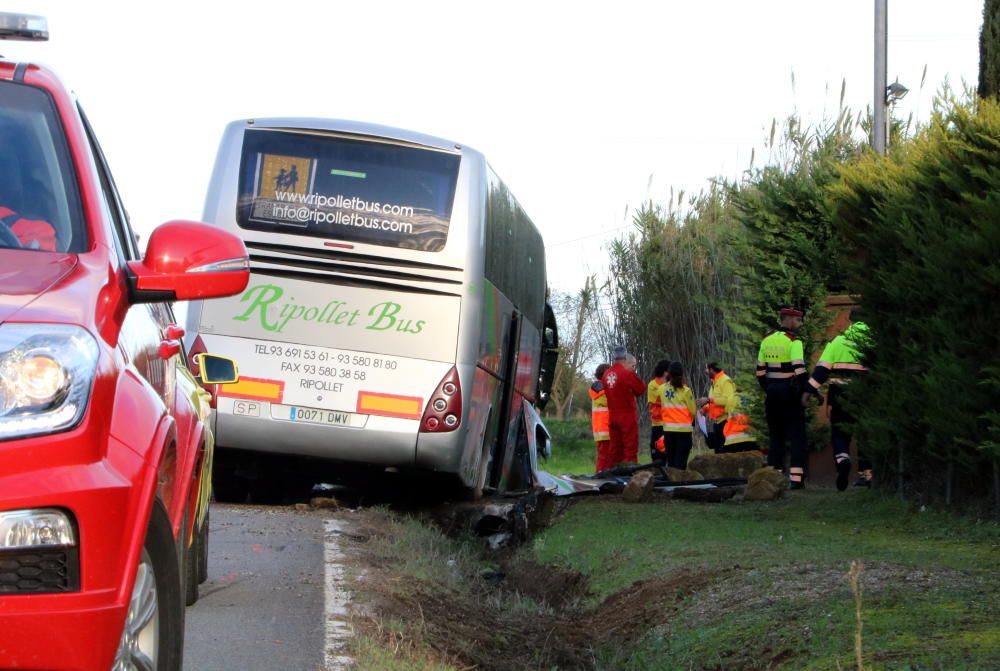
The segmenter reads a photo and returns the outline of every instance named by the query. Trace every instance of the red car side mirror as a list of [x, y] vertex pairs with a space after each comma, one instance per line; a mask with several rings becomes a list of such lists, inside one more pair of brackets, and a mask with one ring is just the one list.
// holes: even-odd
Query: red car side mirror
[[206, 224], [188, 221], [171, 221], [156, 228], [149, 239], [144, 260], [127, 262], [130, 271], [129, 286], [130, 300], [134, 303], [200, 299], [220, 297], [236, 294], [244, 290], [249, 280], [249, 259], [243, 242], [232, 234]]

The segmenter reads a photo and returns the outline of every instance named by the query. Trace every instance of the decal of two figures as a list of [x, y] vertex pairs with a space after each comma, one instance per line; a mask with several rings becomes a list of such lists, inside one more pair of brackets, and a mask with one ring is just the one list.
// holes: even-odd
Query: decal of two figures
[[299, 179], [297, 168], [294, 163], [288, 171], [283, 166], [275, 179], [275, 191], [288, 191], [295, 192], [297, 183]]

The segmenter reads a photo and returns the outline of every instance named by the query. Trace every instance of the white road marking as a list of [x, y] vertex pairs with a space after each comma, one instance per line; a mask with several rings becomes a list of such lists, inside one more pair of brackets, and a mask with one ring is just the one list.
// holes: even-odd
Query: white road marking
[[350, 595], [345, 586], [346, 581], [342, 561], [344, 556], [340, 549], [338, 536], [342, 529], [341, 521], [327, 518], [324, 522], [325, 537], [324, 544], [325, 587], [325, 642], [324, 655], [326, 671], [343, 671], [353, 666], [354, 660], [348, 654], [354, 633], [349, 620], [348, 606], [350, 601]]

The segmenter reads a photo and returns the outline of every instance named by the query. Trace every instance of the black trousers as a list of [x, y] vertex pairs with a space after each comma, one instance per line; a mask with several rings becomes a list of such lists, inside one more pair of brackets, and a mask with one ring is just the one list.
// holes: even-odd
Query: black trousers
[[682, 470], [686, 469], [688, 460], [692, 447], [692, 432], [686, 432], [664, 431], [664, 437], [667, 454], [668, 466]]
[[725, 442], [725, 438], [723, 432], [725, 422], [718, 422], [708, 419], [707, 422], [708, 434], [706, 440], [707, 447], [711, 449], [716, 453], [721, 452]]
[[[838, 455], [846, 455], [849, 460], [851, 442], [853, 438], [853, 427], [855, 420], [846, 407], [847, 389], [842, 386], [832, 385], [828, 395], [828, 401], [830, 405], [831, 441], [834, 459], [838, 462]], [[871, 470], [872, 466], [870, 461], [864, 457], [859, 447], [858, 450], [858, 471]]]
[[790, 466], [794, 469], [805, 469], [807, 461], [806, 427], [804, 409], [801, 404], [801, 394], [794, 382], [782, 382], [769, 383], [766, 392], [765, 410], [769, 433], [769, 444], [768, 465], [780, 470], [785, 468], [786, 442], [791, 445]]
[[747, 441], [728, 445], [729, 446], [723, 445], [718, 451], [719, 454], [732, 453], [736, 453], [746, 451], [754, 451], [759, 450], [759, 447], [755, 441]]
[[658, 450], [657, 451], [656, 444], [660, 437], [664, 435], [663, 426], [651, 426], [651, 434], [649, 447], [650, 451], [651, 459], [654, 462], [666, 462], [666, 453]]

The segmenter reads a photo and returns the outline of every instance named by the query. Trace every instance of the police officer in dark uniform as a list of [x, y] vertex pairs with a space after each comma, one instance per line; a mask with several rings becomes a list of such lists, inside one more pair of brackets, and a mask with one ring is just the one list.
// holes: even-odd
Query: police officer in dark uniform
[[759, 351], [756, 370], [757, 380], [766, 393], [765, 409], [770, 441], [767, 464], [779, 470], [785, 470], [785, 441], [791, 442], [790, 468], [788, 472], [791, 489], [804, 489], [805, 468], [807, 460], [806, 426], [804, 409], [801, 402], [801, 395], [808, 379], [804, 358], [802, 341], [794, 333], [803, 323], [803, 311], [792, 306], [780, 309], [780, 328], [769, 332], [762, 342]]

